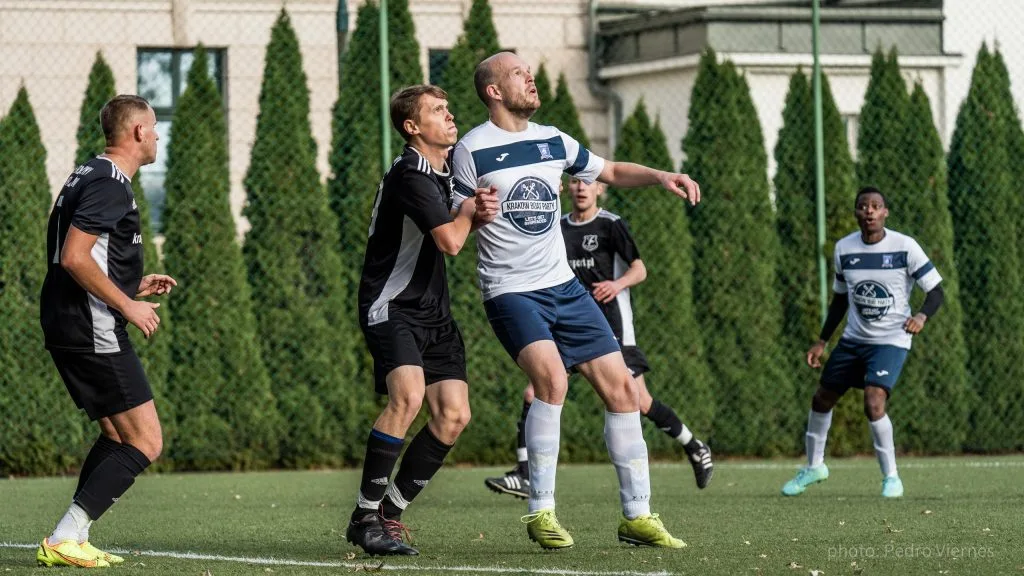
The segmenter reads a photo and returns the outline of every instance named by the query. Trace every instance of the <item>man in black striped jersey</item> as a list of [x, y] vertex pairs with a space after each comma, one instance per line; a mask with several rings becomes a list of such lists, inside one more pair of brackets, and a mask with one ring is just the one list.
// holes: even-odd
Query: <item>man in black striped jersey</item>
[[[400, 519], [401, 513], [436, 473], [470, 418], [464, 344], [459, 330], [451, 315], [444, 256], [458, 254], [472, 229], [492, 221], [498, 211], [495, 193], [480, 188], [474, 202], [465, 202], [453, 214], [449, 150], [457, 141], [457, 129], [447, 107], [447, 94], [437, 86], [419, 85], [401, 90], [392, 97], [390, 113], [393, 124], [406, 140], [406, 147], [381, 182], [374, 203], [358, 296], [360, 325], [374, 361], [375, 392], [388, 395], [388, 402], [369, 434], [357, 504], [350, 519], [346, 538], [372, 555], [415, 555], [419, 552], [402, 540], [406, 530]], [[412, 440], [392, 481], [391, 474], [402, 450], [406, 433], [425, 399], [432, 417]]]
[[[581, 283], [589, 289], [607, 319], [620, 346], [627, 366], [637, 382], [640, 394], [640, 412], [661, 430], [682, 444], [693, 469], [698, 488], [703, 489], [712, 479], [713, 467], [710, 449], [693, 435], [672, 408], [653, 398], [647, 389], [644, 374], [651, 371], [643, 351], [637, 346], [629, 288], [646, 280], [646, 269], [634, 240], [625, 221], [617, 215], [599, 207], [597, 201], [604, 192], [605, 185], [599, 182], [589, 184], [572, 177], [569, 187], [573, 205], [572, 212], [562, 217], [561, 224], [569, 265]], [[530, 486], [528, 460], [525, 438], [525, 421], [534, 397], [532, 384], [525, 389], [523, 407], [518, 425], [517, 450], [517, 466], [503, 476], [487, 478], [485, 483], [492, 491], [528, 498]]]
[[137, 298], [169, 293], [176, 283], [170, 276], [154, 274], [143, 277], [143, 251], [140, 218], [130, 180], [139, 168], [156, 160], [158, 134], [154, 112], [144, 98], [123, 94], [106, 103], [99, 116], [106, 141], [105, 153], [83, 164], [70, 175], [55, 202], [49, 220], [47, 236], [48, 267], [40, 299], [41, 323], [47, 347], [70, 395], [91, 420], [98, 421], [101, 432], [81, 468], [78, 485], [69, 510], [37, 550], [37, 563], [48, 566], [104, 567], [124, 561], [89, 544], [90, 525], [113, 505], [162, 451], [162, 432], [150, 387], [125, 327], [131, 322], [149, 338], [159, 327], [158, 305]]

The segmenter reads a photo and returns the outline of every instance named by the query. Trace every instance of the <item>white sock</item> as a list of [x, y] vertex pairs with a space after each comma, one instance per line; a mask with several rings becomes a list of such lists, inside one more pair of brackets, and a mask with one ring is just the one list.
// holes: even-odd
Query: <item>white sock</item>
[[526, 448], [517, 448], [517, 461], [520, 463], [528, 461], [528, 452]]
[[82, 542], [86, 540], [80, 540], [80, 535], [84, 533], [87, 540], [88, 536], [88, 529], [92, 522], [87, 513], [76, 503], [72, 503], [67, 512], [58, 523], [52, 534], [49, 537], [48, 541], [53, 544], [68, 540], [72, 540], [76, 542]]
[[378, 510], [380, 506], [382, 500], [372, 501], [366, 498], [360, 490], [357, 499], [357, 507], [361, 509]]
[[405, 510], [409, 504], [395, 484], [391, 482], [386, 490], [385, 495], [390, 497], [391, 500], [394, 505], [401, 510]]
[[689, 444], [693, 437], [692, 433], [685, 424], [682, 424], [682, 429], [680, 434], [676, 437], [677, 441], [684, 445]]
[[620, 497], [626, 518], [631, 519], [650, 513], [650, 483], [647, 446], [643, 437], [639, 411], [628, 413], [616, 413], [606, 412], [604, 434], [610, 458], [616, 469], [620, 485]]
[[525, 425], [525, 436], [529, 463], [530, 485], [530, 496], [528, 500], [528, 512], [532, 513], [545, 509], [552, 509], [556, 506], [554, 496], [560, 437], [560, 418], [562, 406], [549, 404], [535, 398], [528, 413]]
[[895, 453], [893, 437], [893, 427], [891, 421], [887, 414], [880, 419], [869, 423], [872, 435], [874, 446], [883, 476], [887, 478], [898, 476], [895, 458]]
[[824, 455], [827, 439], [827, 435], [831, 424], [832, 416], [832, 411], [822, 413], [811, 410], [808, 417], [808, 421], [805, 439], [805, 444], [809, 467], [816, 467], [824, 464]]

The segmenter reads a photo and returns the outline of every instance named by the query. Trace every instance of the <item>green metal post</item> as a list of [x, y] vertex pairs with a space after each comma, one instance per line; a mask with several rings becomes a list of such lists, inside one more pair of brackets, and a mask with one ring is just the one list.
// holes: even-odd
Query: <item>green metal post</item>
[[389, 168], [391, 151], [391, 133], [389, 115], [390, 85], [389, 58], [389, 42], [388, 7], [387, 0], [380, 0], [380, 10], [379, 29], [380, 45], [379, 49], [380, 55], [380, 82], [381, 94], [380, 109], [381, 131], [381, 152], [382, 172], [386, 172]]
[[812, 5], [813, 85], [815, 164], [815, 177], [817, 224], [817, 247], [819, 274], [819, 287], [821, 318], [822, 325], [827, 314], [828, 298], [828, 270], [825, 252], [826, 232], [825, 204], [824, 152], [823, 133], [822, 92], [822, 82], [819, 47], [820, 25], [820, 0], [813, 0]]

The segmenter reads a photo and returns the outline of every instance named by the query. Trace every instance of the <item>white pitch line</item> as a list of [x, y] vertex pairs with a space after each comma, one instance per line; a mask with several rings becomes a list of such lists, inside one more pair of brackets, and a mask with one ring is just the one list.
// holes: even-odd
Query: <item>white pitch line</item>
[[[902, 461], [898, 463], [899, 468], [920, 469], [963, 468], [1019, 468], [1024, 467], [1024, 460], [1010, 460], [1008, 461], [972, 461], [926, 462]], [[796, 470], [803, 466], [803, 462], [733, 462], [725, 461], [715, 464], [716, 468], [746, 470]], [[833, 460], [829, 462], [829, 469], [844, 469], [877, 468], [876, 459], [864, 457], [863, 461], [840, 461]], [[651, 468], [663, 468], [678, 467], [677, 463], [662, 463], [652, 463]]]
[[[352, 569], [359, 568], [376, 567], [382, 560], [368, 560], [364, 562], [336, 562], [306, 561], [270, 558], [213, 555], [188, 552], [158, 551], [149, 550], [141, 551], [118, 549], [110, 549], [110, 551], [119, 554], [169, 558], [191, 560], [219, 561], [271, 566], [284, 566], [346, 568]], [[414, 571], [428, 571], [474, 573], [519, 574], [536, 574], [560, 576], [672, 576], [671, 572], [666, 571], [652, 572], [623, 571], [585, 571], [558, 569], [539, 569], [493, 566], [448, 566], [392, 565], [382, 564], [379, 570]], [[0, 542], [0, 548], [23, 549], [35, 549], [39, 544], [28, 544]]]

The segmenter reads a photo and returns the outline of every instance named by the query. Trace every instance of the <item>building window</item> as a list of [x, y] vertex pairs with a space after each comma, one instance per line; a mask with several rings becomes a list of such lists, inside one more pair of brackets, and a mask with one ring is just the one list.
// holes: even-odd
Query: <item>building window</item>
[[443, 73], [449, 59], [450, 49], [428, 49], [428, 65], [429, 83], [436, 85], [441, 85], [443, 78]]
[[[140, 48], [137, 53], [137, 93], [148, 100], [153, 108], [157, 119], [157, 130], [159, 137], [158, 155], [154, 163], [141, 167], [141, 182], [150, 205], [150, 218], [154, 233], [162, 232], [162, 215], [165, 198], [165, 181], [168, 146], [170, 142], [170, 128], [173, 116], [181, 96], [185, 91], [188, 73], [194, 60], [193, 49]], [[221, 49], [207, 49], [209, 75], [216, 83], [220, 93], [224, 95], [225, 63], [225, 51]]]

